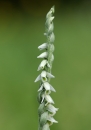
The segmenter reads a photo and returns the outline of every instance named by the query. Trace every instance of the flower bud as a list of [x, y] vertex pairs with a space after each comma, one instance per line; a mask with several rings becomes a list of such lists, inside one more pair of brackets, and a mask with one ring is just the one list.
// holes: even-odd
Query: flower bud
[[48, 45], [47, 43], [43, 43], [42, 45], [38, 46], [39, 51], [40, 50], [47, 49]]

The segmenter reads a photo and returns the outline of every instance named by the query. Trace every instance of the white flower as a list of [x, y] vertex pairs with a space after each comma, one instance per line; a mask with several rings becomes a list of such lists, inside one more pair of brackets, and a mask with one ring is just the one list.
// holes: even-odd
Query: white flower
[[45, 94], [44, 97], [45, 95], [45, 99], [47, 102], [48, 103], [44, 105], [47, 105], [49, 103], [54, 104], [54, 102], [52, 98], [51, 99], [50, 95]]
[[39, 58], [47, 58], [48, 54], [48, 52], [44, 52], [38, 56], [36, 57]]
[[36, 82], [40, 80], [43, 82], [46, 82], [47, 80], [47, 73], [49, 72], [43, 71], [42, 71], [40, 75], [35, 79], [35, 83]]
[[57, 110], [58, 112], [58, 108], [55, 108], [52, 104], [48, 104], [46, 107], [46, 108], [49, 112], [53, 113], [53, 116], [56, 112]]
[[47, 64], [47, 67], [51, 67], [50, 66], [47, 60], [43, 60], [40, 64], [38, 68], [38, 71], [42, 69], [44, 69], [44, 68]]
[[43, 83], [45, 90], [50, 90], [56, 92], [56, 90], [47, 82], [45, 82]]
[[43, 43], [42, 45], [38, 46], [39, 51], [40, 50], [47, 49], [48, 45], [48, 43]]
[[46, 91], [51, 91], [56, 92], [56, 91], [48, 82], [44, 82], [38, 90], [38, 92], [43, 90], [43, 86], [44, 87]]
[[47, 76], [47, 72], [46, 71], [42, 71], [41, 76], [41, 78], [42, 82], [46, 82], [47, 81], [47, 77], [45, 76]]
[[58, 121], [56, 121], [53, 117], [49, 116], [47, 120], [53, 123], [58, 123]]

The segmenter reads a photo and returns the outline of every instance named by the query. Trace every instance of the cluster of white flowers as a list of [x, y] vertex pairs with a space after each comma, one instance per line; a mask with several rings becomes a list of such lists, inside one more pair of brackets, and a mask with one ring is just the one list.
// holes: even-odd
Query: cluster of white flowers
[[52, 63], [54, 59], [53, 53], [54, 49], [54, 47], [53, 43], [55, 39], [54, 33], [53, 32], [54, 28], [53, 21], [54, 17], [53, 15], [54, 11], [54, 7], [52, 7], [49, 12], [48, 12], [46, 16], [45, 31], [47, 31], [43, 34], [46, 35], [47, 39], [47, 41], [48, 42], [44, 43], [38, 47], [39, 50], [43, 50], [45, 49], [46, 51], [39, 55], [37, 58], [43, 58], [43, 59], [38, 68], [38, 72], [40, 70], [42, 70], [41, 74], [36, 78], [35, 82], [39, 81], [40, 79], [41, 83], [40, 81], [40, 86], [38, 92], [38, 100], [40, 104], [38, 109], [39, 117], [39, 130], [50, 130], [49, 126], [53, 124], [53, 123], [57, 123], [57, 121], [52, 117], [57, 113], [55, 112], [59, 109], [53, 106], [54, 102], [50, 95], [51, 91], [56, 92], [56, 91], [49, 82], [51, 78], [55, 78], [54, 77], [51, 73]]

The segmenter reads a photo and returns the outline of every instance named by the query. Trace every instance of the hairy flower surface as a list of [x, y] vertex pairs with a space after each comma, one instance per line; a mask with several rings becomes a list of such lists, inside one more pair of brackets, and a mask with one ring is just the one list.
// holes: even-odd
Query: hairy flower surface
[[46, 17], [45, 28], [45, 32], [44, 34], [47, 38], [47, 42], [42, 44], [39, 46], [38, 47], [39, 50], [45, 50], [45, 52], [43, 52], [38, 56], [37, 57], [37, 58], [41, 58], [43, 59], [39, 65], [37, 71], [40, 71], [41, 69], [41, 72], [37, 78], [36, 77], [35, 82], [40, 81], [40, 86], [38, 90], [38, 100], [40, 104], [38, 109], [39, 119], [39, 129], [37, 130], [50, 130], [50, 125], [52, 125], [54, 123], [58, 123], [53, 117], [56, 113], [58, 110], [58, 108], [56, 108], [53, 106], [54, 102], [50, 94], [51, 94], [52, 90], [53, 92], [57, 92], [56, 91], [53, 86], [49, 83], [51, 78], [55, 78], [55, 76], [51, 74], [52, 64], [52, 63], [54, 59], [54, 54], [53, 56], [54, 48], [55, 48], [53, 42], [54, 44], [55, 36], [53, 32], [54, 28], [53, 20], [54, 20], [53, 12], [54, 14], [54, 5], [47, 14]]

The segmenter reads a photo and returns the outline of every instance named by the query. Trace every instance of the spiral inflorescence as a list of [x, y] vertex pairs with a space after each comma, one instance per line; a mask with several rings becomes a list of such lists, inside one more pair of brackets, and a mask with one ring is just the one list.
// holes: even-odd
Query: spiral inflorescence
[[45, 52], [44, 52], [37, 57], [37, 58], [41, 58], [43, 59], [38, 68], [38, 71], [42, 70], [40, 75], [36, 78], [35, 82], [39, 81], [40, 79], [41, 83], [40, 81], [40, 86], [38, 90], [38, 100], [39, 104], [40, 104], [38, 109], [39, 119], [39, 130], [50, 130], [50, 125], [54, 124], [52, 123], [57, 123], [57, 122], [53, 117], [56, 113], [57, 110], [58, 112], [58, 108], [56, 108], [53, 106], [54, 102], [50, 95], [51, 93], [51, 91], [56, 92], [56, 91], [50, 83], [49, 83], [51, 78], [52, 78], [56, 77], [52, 75], [51, 72], [52, 67], [52, 63], [54, 59], [54, 54], [53, 56], [54, 49], [54, 45], [53, 45], [55, 38], [55, 36], [53, 32], [54, 28], [53, 20], [54, 18], [53, 14], [54, 12], [54, 5], [47, 14], [46, 17], [45, 27], [45, 31], [44, 35], [47, 37], [47, 41], [48, 42], [44, 43], [37, 48], [40, 50], [45, 50]]

